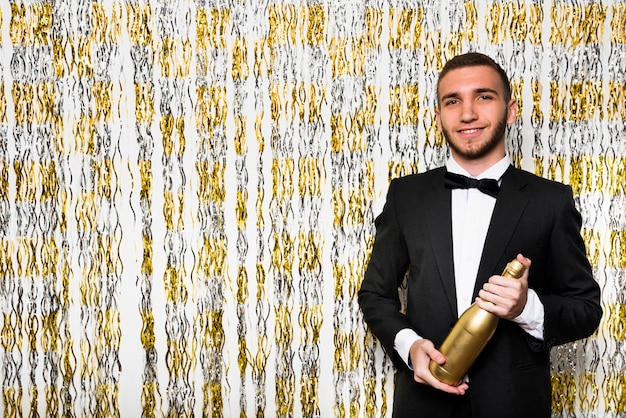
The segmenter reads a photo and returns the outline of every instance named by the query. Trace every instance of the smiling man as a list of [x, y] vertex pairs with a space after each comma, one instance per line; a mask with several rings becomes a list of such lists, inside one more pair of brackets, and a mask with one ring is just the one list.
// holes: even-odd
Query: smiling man
[[[391, 182], [384, 208], [376, 220], [376, 236], [367, 270], [359, 292], [359, 303], [366, 322], [396, 366], [393, 417], [458, 418], [551, 417], [550, 347], [590, 336], [599, 324], [602, 315], [599, 286], [594, 279], [580, 232], [582, 218], [575, 207], [571, 188], [512, 167], [505, 148], [506, 126], [516, 121], [517, 109], [506, 72], [488, 56], [476, 52], [454, 57], [445, 65], [439, 76], [437, 122], [449, 145], [450, 157], [445, 167], [396, 179]], [[458, 318], [473, 303], [501, 318], [495, 333], [461, 383], [447, 386], [430, 373], [428, 366], [431, 360], [443, 365], [445, 357], [437, 350]], [[499, 276], [506, 264], [516, 257], [527, 268], [520, 280]], [[403, 311], [397, 290], [407, 278], [407, 306]]]

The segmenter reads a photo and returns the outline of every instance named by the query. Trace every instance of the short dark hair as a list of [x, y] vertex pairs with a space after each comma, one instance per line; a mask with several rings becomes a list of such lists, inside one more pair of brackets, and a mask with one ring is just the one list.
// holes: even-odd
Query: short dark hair
[[498, 73], [503, 84], [506, 101], [510, 100], [512, 95], [510, 83], [508, 76], [504, 69], [489, 56], [475, 52], [470, 52], [464, 54], [458, 55], [449, 60], [444, 66], [439, 75], [437, 85], [437, 99], [439, 99], [439, 85], [443, 77], [449, 72], [456, 69], [468, 67], [485, 66], [492, 68]]

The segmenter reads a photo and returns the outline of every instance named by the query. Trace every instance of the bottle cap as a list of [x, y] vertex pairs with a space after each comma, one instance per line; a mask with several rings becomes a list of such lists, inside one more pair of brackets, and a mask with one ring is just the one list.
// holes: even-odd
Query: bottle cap
[[516, 259], [515, 259], [508, 263], [502, 275], [505, 276], [515, 278], [519, 278], [523, 273], [525, 269], [525, 266], [520, 262]]

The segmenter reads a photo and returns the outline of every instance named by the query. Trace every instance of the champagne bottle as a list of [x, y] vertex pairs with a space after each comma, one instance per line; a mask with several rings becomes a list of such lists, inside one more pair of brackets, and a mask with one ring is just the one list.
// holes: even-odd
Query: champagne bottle
[[[481, 308], [474, 302], [461, 316], [441, 346], [439, 350], [446, 358], [445, 363], [441, 365], [431, 360], [430, 371], [441, 382], [451, 385], [456, 385], [460, 382], [484, 347], [493, 335], [497, 326], [499, 318], [495, 315]], [[525, 269], [524, 265], [515, 259], [507, 264], [502, 274], [503, 277], [520, 278]]]

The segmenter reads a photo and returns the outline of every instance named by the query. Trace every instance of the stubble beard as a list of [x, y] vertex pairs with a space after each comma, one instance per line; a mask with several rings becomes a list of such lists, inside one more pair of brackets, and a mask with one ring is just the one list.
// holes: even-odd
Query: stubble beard
[[497, 147], [504, 138], [507, 126], [505, 118], [501, 118], [497, 123], [495, 131], [489, 140], [476, 148], [463, 148], [452, 141], [448, 130], [442, 127], [442, 132], [450, 148], [458, 155], [466, 159], [474, 160], [479, 159], [487, 155]]

